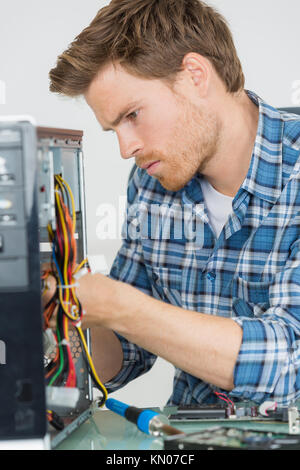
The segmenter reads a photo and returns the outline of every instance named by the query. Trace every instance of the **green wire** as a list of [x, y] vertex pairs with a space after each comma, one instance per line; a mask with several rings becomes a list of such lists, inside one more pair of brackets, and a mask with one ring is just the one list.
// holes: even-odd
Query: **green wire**
[[64, 363], [63, 356], [62, 347], [60, 343], [61, 343], [61, 339], [58, 328], [57, 329], [57, 333], [58, 341], [60, 352], [60, 365], [59, 369], [55, 375], [50, 381], [48, 386], [51, 386], [54, 382], [58, 376], [61, 372], [63, 368]]

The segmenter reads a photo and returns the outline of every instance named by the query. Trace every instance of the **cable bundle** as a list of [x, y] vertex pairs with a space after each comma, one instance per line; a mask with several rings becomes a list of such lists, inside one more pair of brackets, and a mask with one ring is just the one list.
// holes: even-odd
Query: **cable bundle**
[[214, 394], [221, 400], [227, 403], [230, 407], [234, 408], [235, 407], [234, 403], [224, 392], [220, 392], [214, 391]]
[[48, 230], [49, 240], [52, 245], [52, 270], [42, 275], [45, 279], [50, 273], [56, 277], [57, 283], [56, 293], [44, 309], [44, 325], [45, 329], [49, 328], [51, 319], [57, 307], [55, 338], [56, 342], [56, 354], [54, 358], [46, 367], [46, 383], [50, 386], [76, 387], [76, 372], [69, 342], [69, 329], [72, 324], [77, 330], [82, 346], [83, 353], [90, 374], [96, 387], [102, 392], [102, 398], [99, 406], [103, 406], [107, 398], [107, 392], [97, 374], [90, 356], [84, 334], [81, 327], [81, 322], [83, 311], [75, 291], [76, 284], [74, 277], [85, 265], [89, 269], [87, 259], [76, 265], [77, 253], [77, 247], [75, 238], [76, 216], [73, 194], [69, 186], [60, 175], [55, 175], [55, 198], [56, 224], [55, 228], [48, 224]]

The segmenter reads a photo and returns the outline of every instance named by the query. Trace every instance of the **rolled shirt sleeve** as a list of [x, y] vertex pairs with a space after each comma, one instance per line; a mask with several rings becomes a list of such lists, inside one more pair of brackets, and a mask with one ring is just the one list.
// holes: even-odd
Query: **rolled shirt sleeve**
[[275, 276], [273, 281], [269, 286], [269, 305], [259, 318], [254, 316], [253, 318], [244, 317], [242, 313], [240, 317], [232, 318], [243, 328], [243, 338], [234, 373], [234, 382], [235, 386], [229, 395], [242, 399], [247, 399], [259, 402], [267, 400], [273, 400], [282, 404], [287, 404], [299, 397], [300, 385], [300, 292], [300, 240], [293, 245], [291, 255], [284, 269]]

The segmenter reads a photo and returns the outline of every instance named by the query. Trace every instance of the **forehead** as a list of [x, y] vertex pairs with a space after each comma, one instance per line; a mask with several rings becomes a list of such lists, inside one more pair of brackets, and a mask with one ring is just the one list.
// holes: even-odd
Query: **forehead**
[[149, 101], [155, 101], [159, 102], [162, 99], [166, 99], [171, 96], [171, 91], [163, 81], [155, 79], [146, 79], [135, 76], [126, 71], [120, 64], [109, 64], [102, 70], [101, 70], [92, 82], [84, 96], [88, 104], [93, 110], [98, 118], [102, 119], [104, 123], [112, 121], [120, 110], [132, 102]]

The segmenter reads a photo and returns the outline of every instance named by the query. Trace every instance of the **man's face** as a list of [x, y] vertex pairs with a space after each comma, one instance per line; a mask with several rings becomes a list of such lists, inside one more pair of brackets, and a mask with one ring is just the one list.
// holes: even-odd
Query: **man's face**
[[162, 186], [168, 190], [177, 191], [184, 187], [197, 172], [202, 173], [209, 162], [215, 154], [219, 133], [219, 126], [217, 118], [211, 113], [202, 111], [192, 101], [190, 95], [185, 93], [185, 89], [183, 85], [173, 89], [161, 80], [150, 80], [139, 78], [130, 74], [120, 66], [109, 65], [94, 79], [85, 95], [85, 99], [94, 112], [97, 119], [104, 129], [116, 132], [119, 142], [121, 156], [126, 159], [134, 156], [137, 167], [146, 168], [153, 163], [147, 170], [150, 175], [158, 179]]

